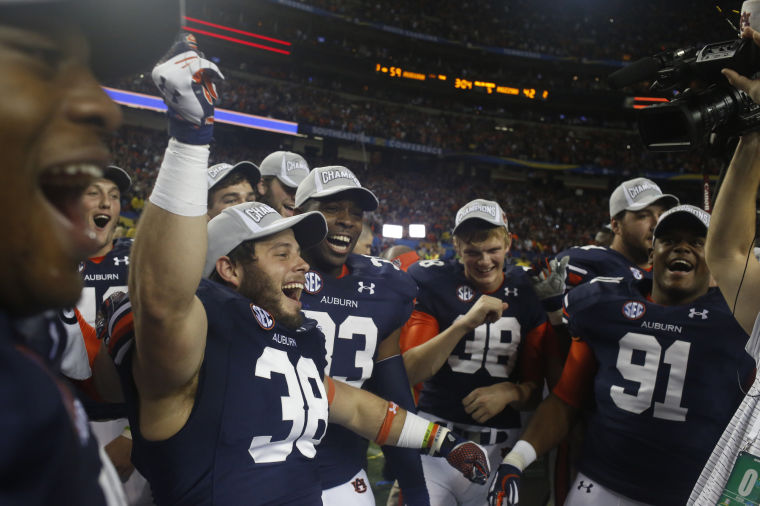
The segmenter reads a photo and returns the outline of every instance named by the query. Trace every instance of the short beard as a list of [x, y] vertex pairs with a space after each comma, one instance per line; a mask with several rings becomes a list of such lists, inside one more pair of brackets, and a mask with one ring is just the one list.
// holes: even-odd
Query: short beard
[[303, 321], [303, 314], [299, 311], [295, 314], [288, 314], [281, 307], [281, 302], [279, 294], [283, 292], [280, 285], [275, 283], [271, 278], [258, 267], [257, 261], [252, 261], [247, 263], [243, 266], [244, 270], [243, 281], [237, 291], [256, 305], [268, 311], [273, 317], [275, 321], [288, 328], [293, 329], [300, 327]]

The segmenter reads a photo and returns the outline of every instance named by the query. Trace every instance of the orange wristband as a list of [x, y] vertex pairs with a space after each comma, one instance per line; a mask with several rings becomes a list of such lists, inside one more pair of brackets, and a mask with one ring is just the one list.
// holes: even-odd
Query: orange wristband
[[388, 408], [386, 412], [385, 417], [377, 435], [375, 441], [380, 446], [384, 445], [390, 433], [391, 428], [393, 420], [398, 413], [399, 406], [395, 403], [389, 400], [388, 404]]

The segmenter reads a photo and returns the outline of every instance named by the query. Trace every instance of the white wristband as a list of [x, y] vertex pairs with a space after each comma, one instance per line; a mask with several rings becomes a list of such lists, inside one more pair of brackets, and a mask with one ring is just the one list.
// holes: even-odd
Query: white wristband
[[511, 451], [507, 454], [503, 460], [503, 463], [513, 465], [522, 471], [537, 459], [537, 455], [535, 449], [531, 444], [523, 440], [519, 440], [515, 445]]
[[173, 138], [169, 140], [157, 179], [149, 199], [153, 204], [176, 215], [191, 217], [201, 216], [207, 213], [208, 184], [207, 179], [207, 167], [209, 155], [209, 145], [188, 145]]

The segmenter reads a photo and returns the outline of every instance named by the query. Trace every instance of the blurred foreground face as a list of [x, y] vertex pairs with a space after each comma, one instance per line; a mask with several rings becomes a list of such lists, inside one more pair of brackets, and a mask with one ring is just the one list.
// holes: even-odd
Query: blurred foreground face
[[19, 314], [36, 312], [46, 308], [73, 305], [79, 297], [82, 281], [77, 271], [78, 263], [97, 251], [94, 231], [87, 225], [81, 196], [111, 157], [101, 137], [117, 128], [121, 121], [120, 110], [103, 92], [88, 66], [89, 47], [80, 29], [66, 18], [65, 10], [50, 8], [46, 19], [24, 12], [0, 13], [0, 87], [4, 92], [0, 98], [0, 148], [3, 154], [0, 191], [0, 214], [3, 218], [3, 246], [0, 250], [0, 301], [3, 309]]

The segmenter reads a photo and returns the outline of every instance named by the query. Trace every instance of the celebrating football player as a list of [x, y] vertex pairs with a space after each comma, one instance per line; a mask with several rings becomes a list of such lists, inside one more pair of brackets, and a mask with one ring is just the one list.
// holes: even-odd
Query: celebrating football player
[[242, 161], [233, 165], [228, 163], [219, 163], [209, 167], [207, 172], [208, 182], [208, 209], [207, 213], [209, 221], [226, 208], [241, 203], [255, 201], [256, 197], [255, 188], [261, 177], [259, 170], [252, 162]]
[[320, 476], [314, 458], [329, 421], [342, 424], [379, 443], [426, 450], [446, 459], [472, 480], [485, 483], [489, 465], [481, 449], [446, 430], [373, 395], [325, 376], [325, 338], [314, 320], [303, 318], [300, 300], [308, 267], [299, 252], [322, 241], [328, 231], [324, 218], [315, 211], [284, 219], [268, 205], [255, 202], [231, 206], [207, 223], [207, 162], [212, 134], [215, 90], [213, 81], [222, 77], [216, 66], [189, 47], [178, 45], [154, 68], [153, 76], [169, 106], [170, 139], [150, 201], [145, 208], [133, 250], [130, 292], [134, 313], [135, 347], [125, 355], [121, 368], [132, 425], [135, 466], [149, 479], [158, 504], [322, 504]]
[[[505, 258], [511, 243], [506, 216], [497, 202], [477, 199], [460, 208], [455, 219], [454, 242], [460, 261], [422, 260], [409, 267], [408, 271], [420, 286], [415, 309], [404, 330], [412, 342], [424, 343], [404, 353], [403, 357], [412, 385], [426, 379], [419, 401], [420, 415], [446, 426], [459, 435], [484, 445], [493, 464], [500, 462], [502, 449], [513, 446], [521, 429], [519, 408], [536, 399], [543, 381], [543, 367], [540, 362], [540, 349], [548, 325], [545, 314], [523, 268], [508, 266], [505, 272]], [[435, 460], [423, 456], [423, 468], [432, 504], [483, 505], [486, 501], [487, 491], [475, 486], [439, 465]]]
[[0, 1], [0, 80], [4, 93], [0, 101], [0, 144], [3, 154], [0, 208], [4, 221], [3, 246], [0, 250], [0, 362], [0, 426], [0, 504], [66, 504], [87, 505], [124, 504], [125, 498], [111, 465], [101, 459], [81, 404], [52, 363], [66, 346], [66, 336], [59, 332], [55, 319], [43, 318], [42, 311], [74, 306], [82, 291], [82, 279], [76, 267], [111, 241], [101, 233], [119, 214], [112, 208], [114, 192], [104, 186], [107, 197], [92, 222], [82, 205], [82, 194], [92, 185], [107, 185], [113, 181], [101, 179], [110, 155], [102, 139], [117, 129], [121, 120], [119, 109], [103, 91], [97, 79], [131, 74], [148, 64], [166, 49], [179, 23], [178, 2], [135, 2], [34, 1]]
[[[302, 298], [305, 315], [317, 321], [326, 337], [327, 363], [325, 374], [359, 388], [363, 386], [383, 397], [393, 400], [406, 409], [415, 410], [399, 347], [400, 329], [411, 313], [417, 288], [413, 280], [390, 262], [373, 257], [351, 253], [362, 233], [364, 212], [375, 210], [379, 204], [374, 194], [361, 186], [357, 178], [349, 169], [339, 166], [317, 167], [301, 182], [296, 193], [297, 211], [319, 211], [326, 217], [328, 228], [326, 239], [304, 251], [304, 258], [312, 267], [306, 275], [306, 284]], [[330, 427], [328, 434], [320, 445], [317, 456], [324, 488], [323, 499], [326, 505], [359, 504], [374, 504], [374, 497], [367, 486], [357, 486], [359, 482], [370, 483], [365, 469], [368, 440], [341, 427]], [[388, 447], [383, 450], [391, 469], [400, 479], [405, 499], [409, 505], [430, 504], [423, 477], [419, 452]]]
[[261, 179], [257, 186], [257, 201], [265, 203], [276, 210], [283, 216], [287, 217], [294, 215], [296, 189], [300, 183], [309, 173], [309, 167], [305, 159], [299, 154], [286, 151], [277, 151], [265, 156], [260, 165]]
[[501, 465], [490, 495], [490, 505], [518, 505], [520, 476], [526, 465], [561, 441], [582, 408], [592, 409], [580, 459], [578, 475], [567, 500], [566, 505], [639, 504], [684, 505], [706, 459], [743, 396], [742, 384], [750, 378], [755, 363], [745, 351], [747, 335], [736, 322], [717, 288], [709, 288], [710, 274], [704, 259], [705, 237], [711, 216], [694, 206], [682, 205], [663, 213], [654, 231], [652, 280], [602, 276], [572, 290], [566, 298], [565, 309], [574, 338], [561, 379], [551, 395], [541, 403], [522, 436]]

